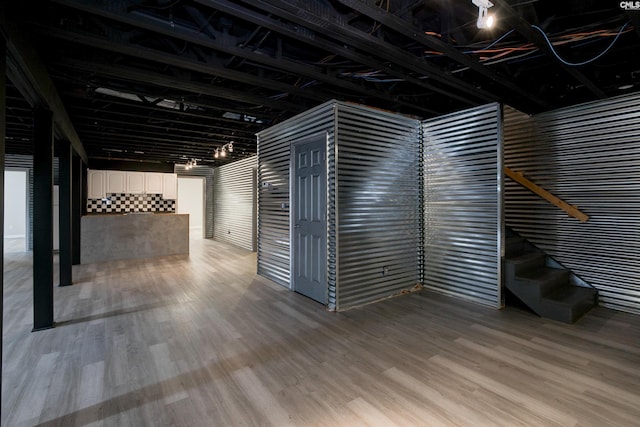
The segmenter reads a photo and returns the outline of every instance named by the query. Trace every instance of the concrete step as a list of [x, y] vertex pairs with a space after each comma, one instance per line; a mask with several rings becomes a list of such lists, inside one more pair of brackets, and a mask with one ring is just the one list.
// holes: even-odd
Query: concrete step
[[544, 266], [534, 269], [530, 269], [516, 275], [516, 281], [524, 282], [523, 286], [535, 287], [537, 291], [536, 294], [540, 297], [546, 296], [559, 288], [569, 285], [570, 271], [563, 269], [558, 269]]
[[544, 266], [546, 257], [544, 253], [540, 252], [524, 252], [513, 256], [509, 255], [505, 256], [505, 266], [507, 278], [513, 278], [527, 271]]
[[568, 285], [557, 289], [544, 297], [541, 301], [541, 305], [544, 313], [538, 313], [542, 316], [569, 323], [573, 323], [595, 306], [597, 293], [595, 289]]

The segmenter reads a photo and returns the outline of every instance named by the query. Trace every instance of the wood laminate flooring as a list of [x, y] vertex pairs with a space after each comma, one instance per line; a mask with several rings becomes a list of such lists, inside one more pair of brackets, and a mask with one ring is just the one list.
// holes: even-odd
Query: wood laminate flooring
[[517, 309], [494, 310], [429, 292], [415, 293], [340, 313], [327, 312], [319, 304], [255, 275], [255, 254], [213, 240], [192, 240], [191, 255], [74, 266], [75, 285], [55, 289], [55, 329], [32, 333], [31, 254], [8, 254], [5, 258], [5, 286], [2, 426], [488, 426], [640, 426], [640, 317], [599, 308], [573, 326], [544, 320]]

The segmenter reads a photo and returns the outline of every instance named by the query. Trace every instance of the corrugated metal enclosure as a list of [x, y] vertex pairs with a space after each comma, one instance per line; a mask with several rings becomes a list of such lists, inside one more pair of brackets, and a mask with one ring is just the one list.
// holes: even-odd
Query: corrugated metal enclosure
[[494, 307], [501, 307], [503, 303], [501, 288], [501, 266], [503, 254], [502, 184], [503, 180], [501, 118], [501, 107], [497, 104], [491, 104], [432, 119], [423, 122], [424, 167], [424, 284], [426, 288]]
[[258, 135], [258, 221], [257, 270], [259, 274], [272, 280], [277, 283], [290, 288], [290, 229], [289, 194], [290, 184], [289, 179], [290, 169], [290, 146], [292, 142], [323, 132], [327, 133], [330, 147], [327, 151], [330, 163], [333, 158], [332, 154], [334, 133], [334, 102], [328, 102], [261, 132]]
[[174, 167], [174, 172], [179, 176], [205, 177], [205, 199], [204, 203], [205, 207], [205, 223], [204, 238], [214, 238], [214, 201], [213, 197], [214, 185], [214, 169], [210, 167], [201, 165], [195, 166], [190, 169], [186, 169], [185, 165], [176, 164]]
[[251, 251], [255, 250], [256, 212], [256, 179], [257, 155], [216, 168], [214, 174], [214, 239], [227, 242]]
[[289, 204], [291, 143], [314, 135], [325, 134], [327, 142], [327, 248], [328, 308], [343, 309], [386, 297], [412, 287], [420, 280], [421, 247], [420, 243], [421, 213], [419, 121], [362, 106], [330, 101], [258, 134], [258, 273], [290, 288], [290, 219]]
[[337, 235], [338, 283], [337, 309], [342, 309], [384, 298], [410, 288], [420, 282], [421, 246], [421, 226], [420, 124], [418, 120], [361, 106], [338, 104], [336, 146]]
[[505, 165], [524, 174], [535, 183], [585, 212], [590, 218], [588, 222], [582, 223], [508, 179], [505, 186], [506, 202], [505, 212], [507, 224], [599, 291], [600, 304], [611, 308], [640, 314], [640, 172], [640, 94], [614, 98], [566, 108], [530, 117], [509, 108], [505, 109]]

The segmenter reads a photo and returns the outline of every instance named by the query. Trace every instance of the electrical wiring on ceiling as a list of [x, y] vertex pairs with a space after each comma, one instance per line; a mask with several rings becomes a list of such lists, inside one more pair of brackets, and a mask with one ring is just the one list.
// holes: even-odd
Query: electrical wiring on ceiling
[[[571, 66], [578, 66], [587, 64], [596, 60], [603, 56], [610, 50], [621, 35], [634, 30], [628, 21], [621, 28], [616, 31], [605, 29], [601, 29], [585, 32], [578, 32], [548, 36], [544, 32], [540, 27], [532, 26], [533, 28], [542, 33], [542, 34], [555, 56], [564, 63]], [[510, 30], [484, 48], [478, 49], [465, 50], [464, 53], [469, 54], [478, 55], [480, 63], [493, 64], [504, 61], [496, 61], [501, 59], [506, 60], [523, 58], [540, 50], [531, 43], [527, 43], [515, 46], [512, 44], [494, 48], [497, 44], [512, 34], [515, 30]], [[574, 63], [567, 61], [560, 57], [555, 48], [556, 46], [571, 45], [580, 42], [590, 41], [592, 42], [607, 37], [614, 37], [611, 43], [601, 52], [591, 59], [585, 61]], [[442, 55], [442, 52], [432, 51], [424, 51], [425, 57]]]

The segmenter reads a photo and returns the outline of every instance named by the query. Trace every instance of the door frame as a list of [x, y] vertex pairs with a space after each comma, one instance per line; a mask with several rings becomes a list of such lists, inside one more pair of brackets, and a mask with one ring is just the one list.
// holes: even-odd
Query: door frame
[[[10, 172], [19, 172], [23, 173], [24, 178], [25, 190], [24, 219], [25, 223], [23, 245], [24, 243], [24, 252], [29, 252], [30, 235], [32, 226], [31, 222], [30, 209], [30, 197], [31, 197], [29, 185], [29, 168], [15, 167], [10, 166], [5, 168], [3, 173]], [[6, 191], [3, 196], [6, 198]], [[5, 238], [7, 237], [3, 235]], [[3, 228], [4, 230], [4, 223]]]
[[295, 195], [295, 146], [318, 140], [323, 137], [325, 144], [324, 157], [325, 179], [325, 252], [324, 265], [326, 285], [326, 306], [328, 303], [328, 297], [329, 285], [328, 281], [329, 273], [328, 263], [329, 255], [329, 240], [328, 236], [329, 216], [329, 167], [328, 163], [329, 133], [325, 131], [322, 131], [291, 142], [289, 148], [290, 148], [289, 161], [289, 201], [288, 205], [289, 211], [289, 240], [290, 244], [289, 257], [289, 289], [295, 292], [294, 257], [294, 215], [295, 211], [294, 207]]
[[[206, 220], [207, 204], [206, 177], [201, 176], [185, 175], [177, 175], [177, 179], [176, 184], [178, 187], [178, 181], [181, 179], [187, 179], [200, 180], [202, 183], [202, 222], [201, 227], [202, 231], [201, 235], [201, 239], [205, 239], [206, 233]], [[176, 205], [175, 209], [176, 213], [178, 212], [179, 198], [179, 191], [176, 200]], [[191, 229], [191, 217], [189, 225]], [[191, 230], [188, 231], [191, 233]]]

